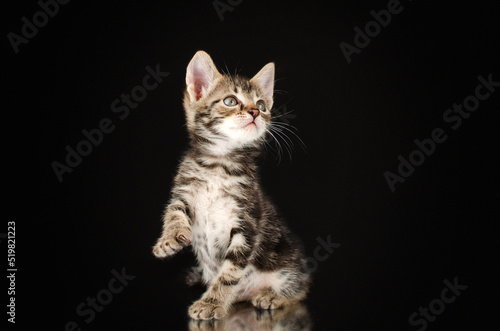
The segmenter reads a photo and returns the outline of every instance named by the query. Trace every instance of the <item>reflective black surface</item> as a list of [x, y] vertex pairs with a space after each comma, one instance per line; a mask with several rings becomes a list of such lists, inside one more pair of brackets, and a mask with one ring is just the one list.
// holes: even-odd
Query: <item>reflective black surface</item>
[[284, 330], [312, 330], [312, 323], [307, 309], [304, 304], [295, 304], [282, 309], [272, 310], [257, 310], [250, 304], [241, 303], [236, 305], [229, 311], [227, 317], [221, 320], [210, 320], [206, 321], [194, 320], [189, 321], [189, 331], [212, 330], [268, 330], [279, 329]]

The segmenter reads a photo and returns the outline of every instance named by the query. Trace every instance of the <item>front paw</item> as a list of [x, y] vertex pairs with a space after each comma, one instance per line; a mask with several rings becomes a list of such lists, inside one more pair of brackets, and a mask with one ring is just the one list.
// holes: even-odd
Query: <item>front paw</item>
[[200, 300], [192, 304], [188, 311], [189, 315], [192, 319], [203, 320], [215, 319], [219, 319], [223, 318], [226, 314], [226, 309], [221, 306], [216, 305]]
[[157, 242], [153, 249], [153, 253], [157, 258], [162, 258], [173, 255], [179, 251], [184, 247], [190, 245], [191, 241], [191, 229], [188, 227], [175, 227], [177, 228], [168, 229]]

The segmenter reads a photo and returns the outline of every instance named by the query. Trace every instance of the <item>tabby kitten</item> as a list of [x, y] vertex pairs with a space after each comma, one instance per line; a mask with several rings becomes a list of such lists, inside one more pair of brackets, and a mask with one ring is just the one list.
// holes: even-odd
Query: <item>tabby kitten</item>
[[184, 247], [192, 245], [198, 264], [189, 278], [190, 283], [200, 281], [209, 287], [200, 300], [193, 303], [187, 312], [192, 319], [221, 319], [233, 302], [251, 301], [254, 306], [261, 309], [275, 309], [304, 299], [308, 291], [309, 275], [305, 270], [305, 260], [293, 236], [280, 219], [273, 205], [261, 190], [256, 159], [261, 152], [271, 121], [271, 111], [273, 104], [274, 74], [274, 63], [267, 64], [251, 79], [220, 74], [209, 55], [199, 50], [191, 60], [187, 68], [184, 104], [187, 126], [190, 138], [190, 147], [183, 158], [175, 178], [170, 200], [163, 217], [163, 232], [153, 249], [154, 256], [161, 258], [173, 255]]

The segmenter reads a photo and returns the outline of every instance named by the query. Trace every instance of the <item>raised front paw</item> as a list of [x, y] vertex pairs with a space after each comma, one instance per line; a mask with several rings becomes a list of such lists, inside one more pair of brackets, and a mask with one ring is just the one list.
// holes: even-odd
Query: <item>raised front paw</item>
[[190, 245], [191, 241], [191, 229], [188, 227], [174, 227], [176, 228], [167, 229], [162, 236], [157, 242], [153, 249], [153, 253], [157, 258], [162, 258], [173, 255], [179, 251], [184, 247]]
[[200, 300], [192, 304], [188, 311], [189, 315], [192, 319], [202, 320], [217, 319], [221, 319], [226, 315], [226, 311], [224, 307], [217, 305]]

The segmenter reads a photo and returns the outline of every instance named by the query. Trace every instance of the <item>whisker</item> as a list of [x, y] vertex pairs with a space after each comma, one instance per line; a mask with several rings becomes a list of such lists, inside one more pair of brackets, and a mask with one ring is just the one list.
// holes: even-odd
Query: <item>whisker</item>
[[274, 119], [282, 117], [290, 114], [291, 113], [293, 112], [291, 111], [284, 113], [277, 113], [280, 115], [274, 115], [273, 118]]
[[293, 146], [293, 141], [291, 139], [286, 133], [286, 132], [282, 130], [283, 129], [277, 126], [273, 126], [270, 128], [274, 131], [272, 132], [279, 132], [284, 136], [282, 137], [287, 138], [283, 140], [288, 140]]
[[227, 73], [226, 75], [228, 76], [233, 85], [235, 84], [232, 76], [230, 73], [229, 69], [225, 63], [225, 65]]
[[283, 137], [283, 139], [287, 142], [290, 147], [290, 150], [293, 151], [294, 151], [295, 148], [293, 140], [288, 136], [286, 132], [280, 129], [275, 127], [275, 130], [279, 131]]
[[[286, 103], [281, 106], [277, 108], [272, 109], [271, 114], [272, 112], [272, 118], [274, 119], [282, 117], [289, 114], [293, 113], [293, 109], [287, 110], [287, 105]], [[292, 118], [295, 117], [294, 115]]]
[[[285, 145], [285, 148], [290, 158], [291, 161], [292, 159], [293, 143], [287, 135], [282, 131], [276, 128], [271, 128], [273, 127], [269, 128], [278, 136], [282, 139]], [[288, 137], [288, 141], [287, 139]]]
[[264, 144], [263, 143], [264, 151], [264, 157], [263, 161], [265, 161], [268, 153], [267, 145], [269, 145], [269, 144], [266, 140], [266, 139], [261, 138], [261, 140], [262, 140]]
[[267, 129], [266, 131], [270, 134], [276, 143], [278, 148], [277, 151], [278, 164], [280, 164], [281, 160], [281, 154], [283, 154], [279, 151], [282, 151], [282, 147], [278, 140], [275, 136], [271, 131], [272, 130]]
[[289, 128], [292, 128], [298, 131], [295, 127], [289, 124], [280, 122], [271, 122], [271, 126], [275, 126], [273, 127], [278, 128], [285, 130], [286, 130], [294, 136], [299, 142], [303, 150], [306, 151], [307, 148], [305, 143], [303, 141], [298, 135], [298, 134], [291, 129]]
[[288, 93], [287, 91], [283, 90], [279, 90], [275, 89], [274, 92], [276, 94], [280, 94], [284, 95]]
[[283, 80], [286, 80], [288, 78], [276, 78], [274, 81], [275, 83]]

